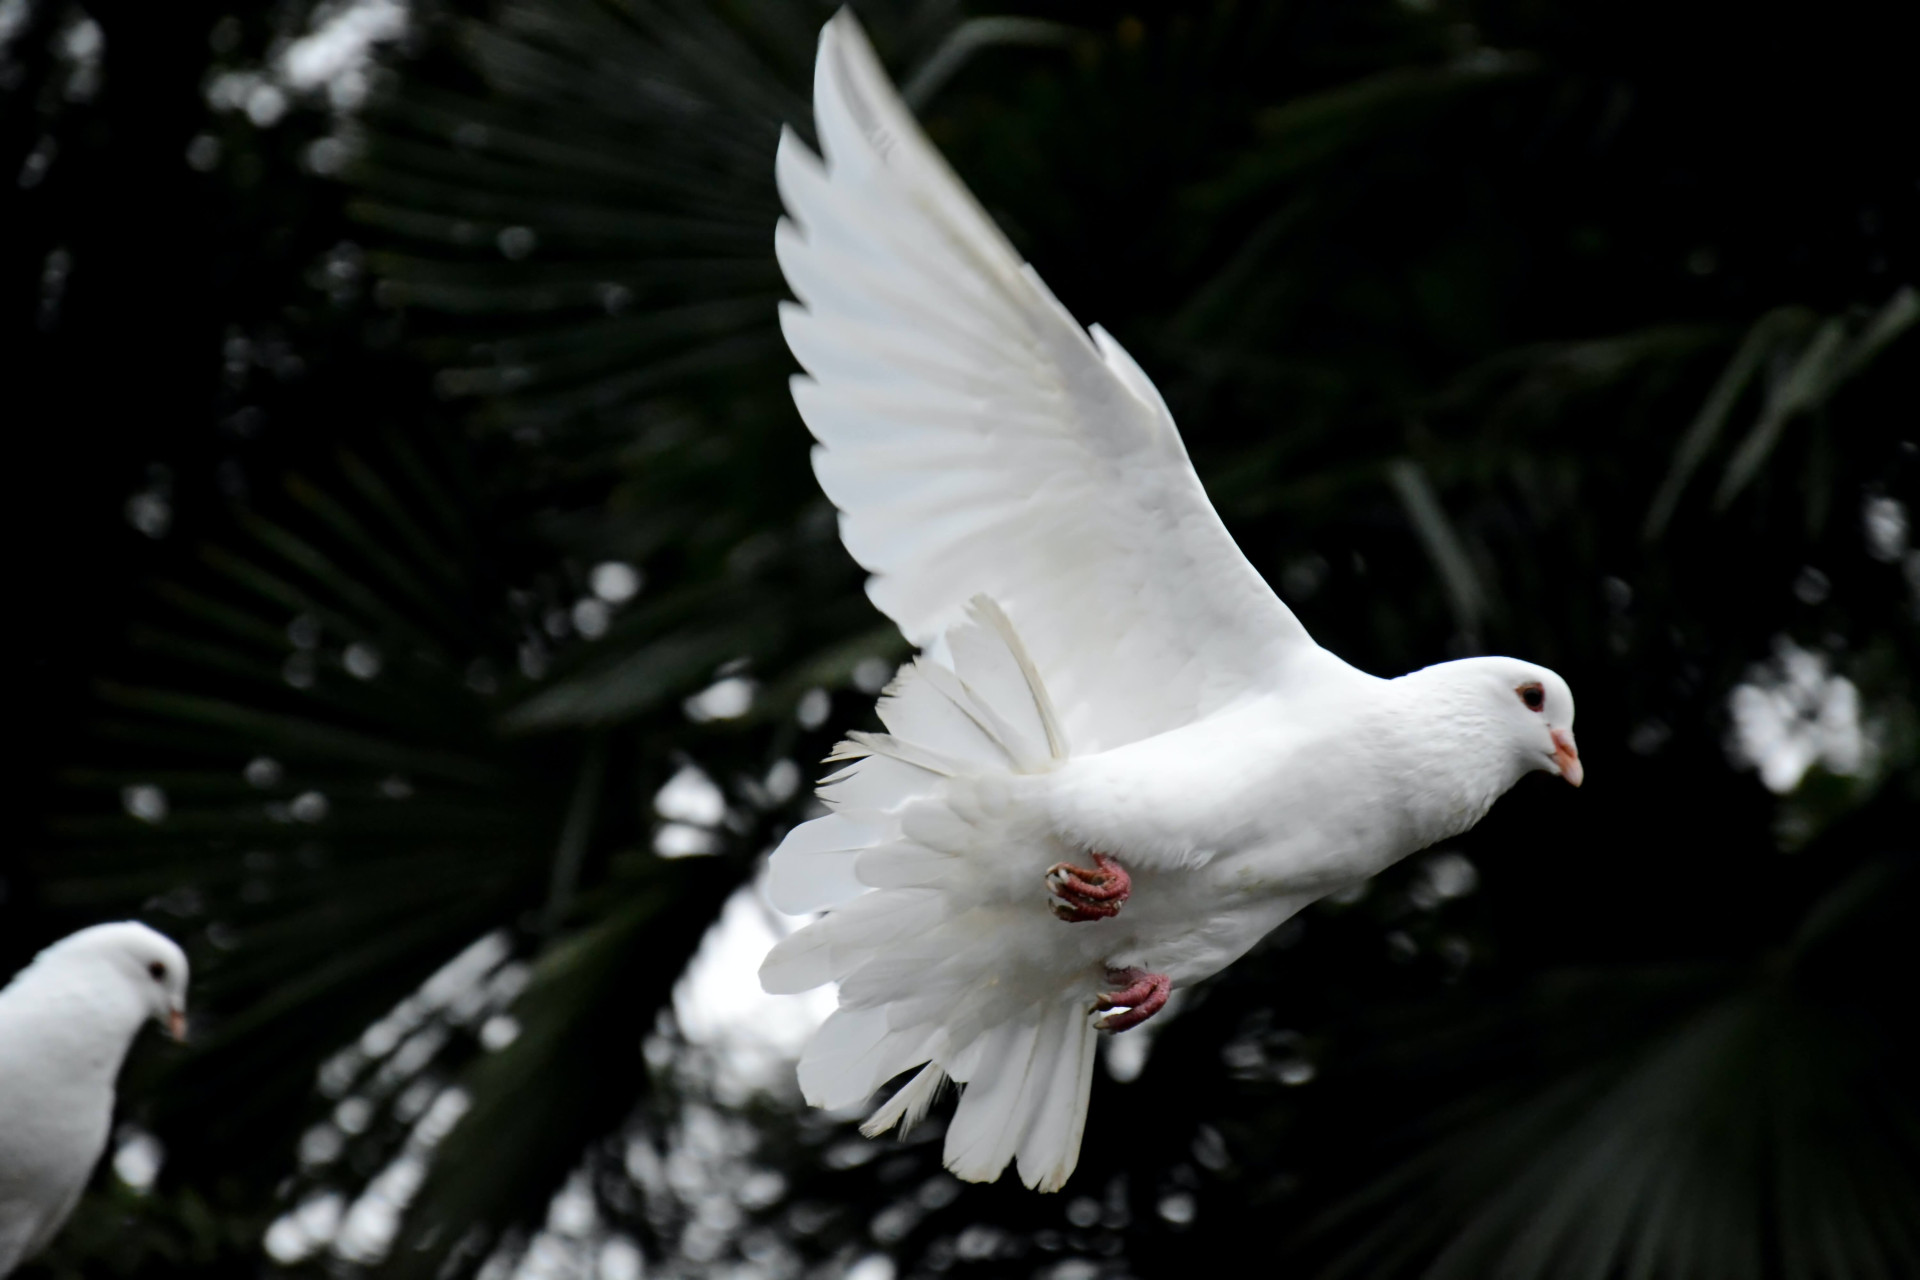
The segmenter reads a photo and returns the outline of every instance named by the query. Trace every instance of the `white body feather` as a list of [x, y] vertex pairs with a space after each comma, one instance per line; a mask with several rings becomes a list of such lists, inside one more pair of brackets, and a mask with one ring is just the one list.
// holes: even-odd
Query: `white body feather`
[[[853, 735], [819, 793], [835, 813], [796, 828], [773, 856], [768, 894], [783, 911], [828, 913], [775, 947], [760, 972], [771, 993], [839, 982], [840, 1007], [804, 1051], [799, 1078], [808, 1101], [830, 1108], [855, 1104], [900, 1072], [923, 1067], [867, 1124], [870, 1133], [920, 1118], [947, 1076], [965, 1085], [946, 1143], [946, 1164], [963, 1179], [992, 1180], [1013, 1160], [1028, 1186], [1057, 1190], [1077, 1162], [1096, 1047], [1093, 1011], [1111, 968], [1138, 966], [1185, 985], [1222, 969], [1302, 906], [1474, 823], [1541, 755], [1513, 725], [1515, 680], [1537, 680], [1572, 707], [1557, 676], [1502, 658], [1449, 663], [1390, 682], [1363, 674], [1317, 646], [1241, 554], [1208, 502], [1159, 393], [1110, 335], [1082, 330], [1025, 265], [914, 125], [845, 12], [822, 30], [814, 104], [824, 161], [787, 133], [776, 168], [789, 219], [777, 231], [778, 258], [800, 302], [781, 311], [788, 342], [808, 372], [794, 381], [795, 401], [818, 442], [814, 466], [876, 602], [923, 651], [880, 702], [887, 735]], [[1114, 855], [1133, 877], [1133, 895], [1115, 919], [1068, 924], [1049, 913], [1043, 873], [1057, 861], [1086, 863], [1092, 850]]]
[[[183, 993], [187, 962], [173, 942], [139, 924], [121, 923], [86, 929], [46, 949], [0, 992], [0, 1277], [40, 1251], [62, 1226], [75, 1207], [108, 1140], [114, 1106], [116, 1077], [135, 1035], [171, 995]], [[145, 967], [155, 957], [170, 968], [168, 985], [157, 993]]]

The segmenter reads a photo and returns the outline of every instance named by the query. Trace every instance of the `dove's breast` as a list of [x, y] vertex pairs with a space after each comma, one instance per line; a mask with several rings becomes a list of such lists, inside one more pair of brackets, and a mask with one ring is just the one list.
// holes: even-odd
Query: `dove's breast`
[[69, 1000], [66, 1019], [24, 1016], [16, 999], [0, 1019], [0, 1275], [41, 1248], [71, 1212], [108, 1140], [113, 1106], [113, 1081], [83, 1043], [72, 1011], [85, 1000]]
[[1147, 964], [1189, 982], [1228, 965], [1284, 920], [1319, 897], [1369, 877], [1425, 843], [1417, 816], [1401, 801], [1392, 752], [1379, 749], [1385, 737], [1364, 703], [1345, 716], [1279, 715], [1272, 706], [1255, 705], [1099, 755], [1076, 758], [1042, 781], [1057, 834], [1066, 844], [1111, 853], [1134, 873], [1135, 893], [1109, 936], [1124, 942], [1113, 959]]
[[1397, 797], [1392, 760], [1378, 748], [1384, 736], [1365, 702], [1336, 717], [1284, 712], [1269, 703], [1252, 703], [1228, 713], [1101, 754], [1074, 758], [1047, 780], [1049, 806], [1057, 831], [1071, 843], [1111, 853], [1144, 868], [1208, 872], [1218, 892], [1237, 887], [1293, 893], [1320, 886], [1321, 892], [1377, 871], [1406, 852], [1417, 826]]

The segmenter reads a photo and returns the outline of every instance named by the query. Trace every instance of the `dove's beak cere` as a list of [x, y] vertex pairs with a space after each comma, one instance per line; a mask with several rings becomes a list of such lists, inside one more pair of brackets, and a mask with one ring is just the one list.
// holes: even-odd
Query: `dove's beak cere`
[[1566, 729], [1555, 728], [1550, 731], [1554, 747], [1553, 758], [1563, 778], [1577, 788], [1582, 784], [1584, 773], [1572, 733]]
[[167, 1028], [170, 1035], [175, 1041], [183, 1043], [187, 1041], [188, 1027], [187, 1016], [183, 1009], [176, 1007], [169, 1010], [167, 1022]]

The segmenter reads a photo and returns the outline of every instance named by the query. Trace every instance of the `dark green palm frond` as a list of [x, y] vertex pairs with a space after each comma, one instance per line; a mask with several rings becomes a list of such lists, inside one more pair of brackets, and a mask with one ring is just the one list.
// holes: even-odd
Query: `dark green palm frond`
[[[1355, 1103], [1371, 1095], [1373, 1113], [1350, 1137], [1376, 1172], [1367, 1191], [1325, 1212], [1304, 1237], [1303, 1250], [1330, 1276], [1678, 1277], [1686, 1275], [1893, 1276], [1919, 1266], [1920, 1112], [1891, 1055], [1902, 1015], [1881, 967], [1896, 958], [1901, 919], [1915, 907], [1915, 864], [1908, 857], [1869, 864], [1813, 909], [1798, 935], [1757, 970], [1704, 966], [1543, 977], [1508, 1016], [1470, 1018], [1438, 1034], [1405, 1022], [1377, 1024], [1373, 1065], [1348, 1063]], [[1417, 1060], [1424, 1078], [1416, 1093], [1394, 1096], [1381, 1087]], [[1535, 1083], [1516, 1094], [1516, 1074]]]
[[773, 320], [782, 286], [768, 246], [779, 210], [771, 179], [773, 150], [783, 123], [806, 120], [814, 15], [787, 6], [755, 5], [728, 19], [692, 3], [626, 6], [573, 0], [558, 6], [506, 6], [493, 19], [463, 23], [454, 36], [484, 92], [408, 76], [378, 102], [363, 124], [354, 211], [368, 226], [397, 234], [374, 258], [388, 303], [473, 317], [478, 332], [435, 339], [443, 387], [451, 394], [495, 396], [483, 418], [507, 430], [538, 430], [612, 419], [627, 427], [663, 394], [723, 378], [758, 411], [762, 432], [776, 419], [785, 358]]
[[[521, 730], [619, 722], [644, 715], [678, 686], [733, 660], [769, 678], [794, 659], [810, 664], [860, 617], [854, 572], [837, 545], [829, 511], [808, 484], [804, 436], [784, 391], [790, 364], [775, 323], [782, 286], [769, 248], [778, 210], [771, 159], [782, 123], [805, 122], [816, 17], [784, 6], [756, 6], [727, 18], [696, 4], [618, 6], [583, 1], [559, 6], [507, 7], [495, 18], [458, 25], [453, 40], [480, 90], [453, 77], [406, 76], [372, 106], [361, 126], [355, 212], [381, 239], [371, 257], [386, 304], [444, 316], [415, 326], [445, 394], [476, 401], [476, 422], [507, 436], [558, 504], [541, 515], [544, 532], [581, 557], [616, 556], [645, 566], [649, 595], [603, 642], [562, 663], [507, 719]], [[922, 16], [890, 24], [928, 47], [942, 33]]]
[[[178, 1159], [228, 1171], [272, 1166], [286, 1154], [320, 1060], [398, 1003], [426, 976], [482, 934], [514, 919], [518, 903], [542, 889], [566, 797], [567, 764], [501, 742], [491, 730], [492, 709], [525, 631], [498, 580], [474, 577], [470, 541], [487, 541], [474, 511], [437, 481], [424, 491], [399, 464], [346, 457], [328, 490], [295, 479], [283, 516], [246, 515], [237, 549], [209, 548], [192, 576], [158, 587], [151, 620], [136, 632], [136, 678], [101, 687], [103, 754], [119, 764], [69, 775], [79, 809], [53, 829], [62, 849], [46, 866], [49, 899], [78, 911], [143, 903], [163, 926], [200, 933], [202, 1021], [197, 1052], [170, 1093], [163, 1126], [194, 1135]], [[140, 762], [158, 752], [170, 763], [161, 771]]]
[[[1779, 308], [1756, 320], [1673, 453], [1673, 461], [1646, 517], [1646, 536], [1650, 542], [1666, 530], [1686, 485], [1711, 451], [1737, 402], [1765, 370], [1764, 399], [1753, 425], [1729, 457], [1712, 502], [1721, 511], [1755, 480], [1778, 446], [1782, 432], [1795, 417], [1816, 413], [1849, 379], [1861, 373], [1920, 318], [1920, 294], [1904, 285], [1880, 308], [1850, 326], [1847, 316], [1816, 317], [1800, 308]], [[1831, 506], [1828, 493], [1810, 494], [1809, 522]]]
[[516, 1032], [511, 1042], [477, 1059], [459, 1079], [460, 1118], [448, 1137], [431, 1151], [431, 1163], [391, 1255], [390, 1275], [436, 1275], [450, 1254], [456, 1261], [487, 1256], [501, 1227], [539, 1221], [554, 1191], [578, 1165], [590, 1141], [616, 1131], [632, 1112], [647, 1074], [639, 1049], [672, 991], [672, 984], [738, 882], [738, 872], [713, 858], [664, 863], [650, 855], [629, 855], [601, 890], [599, 916], [540, 953], [513, 1008]]

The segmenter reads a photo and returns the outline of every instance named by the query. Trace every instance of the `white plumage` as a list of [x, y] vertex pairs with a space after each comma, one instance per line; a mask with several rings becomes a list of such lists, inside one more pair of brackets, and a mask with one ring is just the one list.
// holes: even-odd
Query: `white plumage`
[[[773, 993], [839, 982], [840, 1006], [804, 1052], [799, 1080], [810, 1103], [853, 1105], [901, 1071], [923, 1069], [868, 1121], [869, 1133], [919, 1119], [947, 1077], [965, 1085], [945, 1143], [948, 1166], [965, 1179], [992, 1180], [1013, 1160], [1029, 1186], [1056, 1190], [1073, 1170], [1085, 1122], [1101, 1000], [1128, 973], [1184, 985], [1218, 971], [1303, 905], [1473, 824], [1525, 771], [1548, 768], [1578, 782], [1571, 692], [1551, 671], [1502, 657], [1443, 664], [1391, 682], [1363, 674], [1317, 646], [1238, 550], [1206, 498], [1163, 400], [1134, 361], [1102, 329], [1082, 330], [1017, 254], [923, 136], [891, 88], [856, 23], [844, 11], [823, 29], [814, 79], [820, 158], [788, 131], [776, 170], [788, 215], [776, 232], [778, 258], [799, 303], [782, 307], [783, 331], [807, 374], [794, 380], [794, 399], [817, 442], [814, 467], [876, 603], [922, 651], [880, 700], [886, 734], [851, 734], [819, 793], [834, 813], [794, 829], [773, 857], [768, 893], [783, 911], [828, 913], [774, 948], [761, 973]], [[1124, 910], [1057, 918], [1046, 871], [1100, 852], [1132, 875]]]
[[144, 925], [126, 922], [89, 927], [45, 949], [0, 992], [0, 1277], [43, 1249], [71, 1214], [105, 1146], [111, 1125], [117, 1074], [135, 1035], [151, 1019], [183, 1037], [188, 970], [186, 958], [172, 941]]

